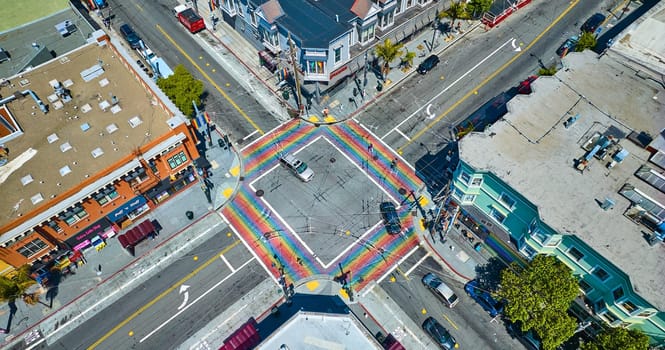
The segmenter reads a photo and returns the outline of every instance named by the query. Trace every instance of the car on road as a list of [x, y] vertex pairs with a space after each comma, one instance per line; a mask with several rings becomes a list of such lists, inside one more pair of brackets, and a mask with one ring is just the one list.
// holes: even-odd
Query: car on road
[[293, 155], [289, 153], [281, 155], [279, 159], [281, 163], [293, 172], [300, 179], [305, 182], [310, 182], [314, 175], [314, 172], [308, 167], [306, 163], [298, 159]]
[[592, 33], [596, 31], [600, 25], [604, 22], [606, 18], [607, 17], [600, 13], [597, 13], [593, 15], [581, 26], [581, 31], [584, 32], [588, 32]]
[[556, 52], [558, 56], [562, 58], [566, 56], [568, 52], [573, 51], [574, 51], [575, 48], [578, 42], [578, 36], [574, 36], [569, 38], [558, 48]]
[[542, 350], [542, 342], [536, 333], [532, 329], [526, 332], [522, 331], [520, 323], [510, 323], [507, 325], [508, 333], [519, 340], [528, 350]]
[[132, 27], [127, 24], [124, 24], [120, 26], [119, 30], [124, 39], [125, 39], [132, 49], [136, 49], [140, 48], [140, 40], [141, 40], [137, 33], [134, 31]]
[[464, 289], [468, 295], [481, 305], [483, 309], [489, 313], [491, 317], [495, 317], [499, 315], [503, 312], [504, 304], [502, 301], [498, 301], [493, 298], [488, 291], [481, 289], [479, 285], [478, 280], [473, 280], [466, 284]]
[[389, 234], [399, 234], [401, 231], [401, 225], [399, 217], [396, 211], [396, 208], [393, 202], [384, 202], [380, 204], [380, 210], [386, 229]]
[[441, 325], [437, 320], [432, 317], [428, 317], [422, 325], [423, 330], [443, 349], [449, 350], [459, 348], [459, 345], [456, 341], [454, 337], [450, 334], [448, 330]]
[[439, 57], [436, 55], [431, 55], [421, 63], [420, 64], [417, 69], [417, 72], [421, 74], [425, 74], [436, 67], [440, 61]]
[[454, 293], [450, 287], [443, 282], [441, 278], [432, 273], [429, 273], [422, 277], [422, 283], [436, 295], [443, 300], [444, 303], [450, 308], [454, 307], [459, 301], [458, 296]]

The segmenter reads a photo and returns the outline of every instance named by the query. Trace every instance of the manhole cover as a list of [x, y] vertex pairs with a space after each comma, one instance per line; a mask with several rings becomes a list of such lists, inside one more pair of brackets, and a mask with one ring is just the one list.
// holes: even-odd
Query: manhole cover
[[336, 161], [337, 160], [333, 157], [331, 157], [330, 160], [331, 163], [335, 163]]
[[407, 194], [407, 190], [403, 188], [401, 188], [397, 191], [402, 195], [406, 195]]
[[260, 189], [255, 192], [255, 193], [257, 197], [262, 197], [264, 194], [264, 190]]

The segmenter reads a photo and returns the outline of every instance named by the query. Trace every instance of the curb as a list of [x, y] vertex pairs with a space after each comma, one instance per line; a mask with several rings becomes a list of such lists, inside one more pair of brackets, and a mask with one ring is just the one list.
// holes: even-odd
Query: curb
[[473, 279], [464, 275], [459, 272], [446, 261], [438, 252], [429, 241], [426, 237], [421, 236], [422, 240], [424, 240], [427, 244], [430, 249], [430, 252], [433, 252], [450, 270], [457, 275], [467, 281], [471, 281]]

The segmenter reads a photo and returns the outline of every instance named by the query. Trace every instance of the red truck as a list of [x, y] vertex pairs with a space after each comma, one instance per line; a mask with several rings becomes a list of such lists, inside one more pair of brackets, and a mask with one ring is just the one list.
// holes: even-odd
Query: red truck
[[204, 20], [195, 12], [190, 8], [184, 5], [179, 5], [174, 8], [172, 12], [176, 18], [178, 18], [179, 22], [183, 24], [189, 31], [189, 32], [193, 34], [205, 29], [206, 28]]

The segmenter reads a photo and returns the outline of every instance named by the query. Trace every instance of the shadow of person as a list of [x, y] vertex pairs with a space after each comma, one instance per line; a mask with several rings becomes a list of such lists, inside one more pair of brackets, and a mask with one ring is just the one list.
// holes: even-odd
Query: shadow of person
[[14, 316], [18, 310], [17, 305], [16, 307], [15, 299], [13, 299], [8, 302], [9, 310], [10, 308], [10, 313], [8, 319], [7, 324], [5, 328], [5, 333], [9, 333], [11, 328], [12, 321]]

